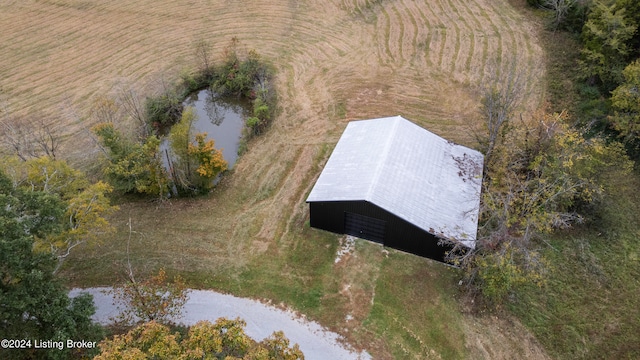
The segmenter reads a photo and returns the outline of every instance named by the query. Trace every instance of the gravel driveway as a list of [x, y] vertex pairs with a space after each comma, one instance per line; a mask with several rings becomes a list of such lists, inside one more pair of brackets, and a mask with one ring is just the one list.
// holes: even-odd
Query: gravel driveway
[[[328, 359], [341, 360], [366, 360], [372, 358], [368, 353], [355, 351], [346, 347], [339, 342], [339, 335], [325, 329], [317, 323], [301, 318], [292, 312], [283, 310], [249, 299], [203, 290], [189, 290], [182, 317], [175, 319], [177, 323], [192, 325], [201, 320], [207, 320], [213, 322], [219, 317], [233, 318], [240, 317], [248, 323], [245, 329], [248, 336], [256, 340], [260, 341], [278, 330], [282, 330], [292, 343], [297, 343], [304, 354], [307, 360], [324, 360]], [[110, 323], [110, 319], [118, 314], [118, 310], [111, 295], [104, 293], [108, 288], [71, 289], [70, 296], [76, 296], [82, 292], [87, 292], [93, 295], [97, 310], [93, 317], [94, 321], [104, 324]]]

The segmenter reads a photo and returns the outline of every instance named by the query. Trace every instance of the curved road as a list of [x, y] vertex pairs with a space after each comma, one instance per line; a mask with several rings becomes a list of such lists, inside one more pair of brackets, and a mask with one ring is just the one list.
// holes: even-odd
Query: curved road
[[[247, 324], [245, 331], [252, 338], [259, 341], [269, 336], [275, 331], [282, 330], [290, 341], [299, 345], [307, 360], [324, 360], [328, 359], [343, 360], [367, 360], [372, 358], [367, 352], [358, 352], [347, 348], [339, 342], [340, 336], [323, 328], [318, 323], [306, 320], [289, 311], [284, 311], [274, 307], [263, 304], [257, 301], [205, 290], [189, 290], [188, 299], [184, 307], [182, 316], [174, 321], [187, 325], [192, 325], [201, 320], [207, 320], [213, 322], [220, 317], [233, 318], [239, 317], [245, 320]], [[114, 297], [106, 293], [109, 288], [72, 289], [69, 296], [73, 297], [82, 292], [92, 293], [97, 310], [92, 319], [101, 324], [111, 323], [110, 319], [118, 314], [118, 308], [114, 303]]]

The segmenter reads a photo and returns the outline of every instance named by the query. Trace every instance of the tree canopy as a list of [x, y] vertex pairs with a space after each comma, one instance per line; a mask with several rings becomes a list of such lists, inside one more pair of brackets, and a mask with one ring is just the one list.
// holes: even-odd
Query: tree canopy
[[106, 219], [107, 216], [117, 210], [117, 206], [111, 205], [107, 196], [112, 190], [111, 186], [100, 181], [93, 184], [89, 182], [84, 173], [74, 169], [64, 161], [45, 156], [22, 161], [16, 157], [4, 157], [1, 168], [15, 192], [23, 194], [23, 201], [29, 200], [30, 205], [40, 207], [40, 211], [57, 211], [49, 216], [35, 217], [41, 221], [45, 220], [50, 224], [46, 231], [32, 230], [27, 232], [34, 235], [33, 241], [35, 250], [52, 253], [59, 261], [53, 272], [56, 272], [73, 249], [82, 244], [87, 244], [91, 245], [99, 243], [103, 235], [113, 230]]
[[612, 105], [615, 111], [613, 116], [610, 117], [614, 127], [620, 134], [625, 139], [636, 142], [640, 136], [640, 59], [627, 66], [623, 72], [624, 82], [612, 92]]
[[213, 324], [207, 321], [202, 321], [189, 328], [187, 333], [183, 336], [177, 332], [172, 333], [169, 327], [154, 321], [148, 322], [137, 327], [123, 335], [117, 335], [110, 339], [102, 341], [99, 345], [101, 353], [94, 359], [98, 360], [121, 359], [205, 359], [286, 360], [305, 359], [297, 344], [290, 346], [289, 341], [282, 332], [275, 332], [269, 337], [258, 343], [247, 336], [243, 330], [247, 323], [240, 319], [231, 320], [224, 318], [220, 318]]
[[589, 78], [597, 78], [607, 90], [611, 90], [622, 81], [622, 72], [627, 62], [628, 57], [631, 53], [630, 42], [636, 32], [638, 25], [633, 23], [626, 15], [626, 8], [619, 7], [614, 4], [608, 5], [601, 1], [596, 1], [582, 31], [584, 46], [582, 51], [583, 57], [581, 62], [583, 75]]
[[[90, 295], [83, 295], [73, 299], [69, 299], [67, 292], [53, 274], [56, 264], [55, 257], [49, 252], [33, 251], [34, 244], [38, 239], [63, 232], [61, 221], [66, 211], [64, 201], [54, 194], [36, 190], [27, 190], [15, 186], [10, 179], [0, 169], [0, 339], [46, 339], [54, 341], [66, 341], [70, 339], [98, 340], [103, 337], [100, 327], [92, 324], [90, 317], [95, 311]], [[0, 357], [19, 359], [41, 358], [50, 359], [66, 359], [70, 357], [71, 349], [59, 350], [0, 350]]]

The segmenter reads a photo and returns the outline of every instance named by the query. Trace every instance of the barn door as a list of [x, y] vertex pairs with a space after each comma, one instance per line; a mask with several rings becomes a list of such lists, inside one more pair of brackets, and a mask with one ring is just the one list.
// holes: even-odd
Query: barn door
[[369, 240], [383, 244], [384, 242], [384, 237], [386, 222], [382, 220], [358, 214], [347, 212], [345, 212], [345, 234], [356, 236], [356, 237]]

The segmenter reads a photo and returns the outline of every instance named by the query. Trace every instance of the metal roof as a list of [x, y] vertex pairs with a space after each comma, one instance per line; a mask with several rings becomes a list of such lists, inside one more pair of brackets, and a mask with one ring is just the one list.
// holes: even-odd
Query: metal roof
[[470, 248], [475, 247], [482, 177], [483, 155], [479, 152], [446, 140], [416, 125], [400, 116], [354, 121], [348, 124], [310, 194], [306, 202], [342, 201], [368, 201], [434, 235], [458, 240]]

